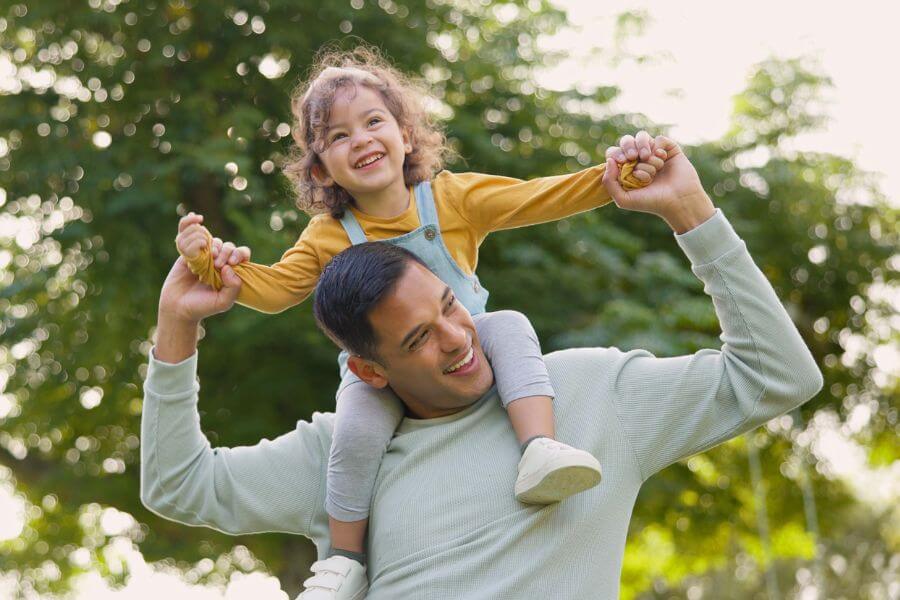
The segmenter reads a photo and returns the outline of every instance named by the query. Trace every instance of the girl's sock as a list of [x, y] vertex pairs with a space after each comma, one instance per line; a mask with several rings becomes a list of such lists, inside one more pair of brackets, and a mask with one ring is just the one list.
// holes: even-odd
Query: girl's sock
[[360, 553], [331, 547], [329, 551], [328, 556], [329, 557], [337, 555], [345, 557], [358, 562], [365, 567], [366, 565], [366, 553]]
[[536, 435], [526, 440], [520, 447], [521, 453], [525, 454], [524, 453], [530, 443], [536, 439], [541, 438], [548, 437], [544, 435]]

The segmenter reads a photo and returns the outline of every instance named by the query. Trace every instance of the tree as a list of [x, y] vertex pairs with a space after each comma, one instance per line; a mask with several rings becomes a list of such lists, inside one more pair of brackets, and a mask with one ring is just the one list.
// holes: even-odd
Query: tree
[[[576, 170], [599, 159], [621, 134], [653, 125], [640, 115], [606, 115], [616, 88], [559, 92], [539, 88], [533, 70], [554, 58], [540, 52], [536, 39], [564, 24], [565, 16], [542, 0], [491, 6], [473, 2], [358, 0], [340, 4], [245, 0], [226, 5], [175, 0], [142, 3], [96, 0], [74, 10], [59, 0], [5, 6], [0, 13], [0, 68], [4, 110], [0, 115], [0, 383], [0, 467], [28, 503], [28, 520], [20, 536], [0, 544], [0, 572], [18, 572], [24, 594], [64, 592], [73, 576], [91, 567], [120, 582], [128, 572], [104, 551], [121, 538], [137, 544], [150, 561], [168, 558], [183, 566], [226, 555], [213, 569], [193, 569], [197, 581], [221, 582], [232, 570], [270, 569], [294, 592], [313, 555], [303, 539], [275, 534], [234, 538], [161, 520], [140, 506], [138, 486], [140, 387], [150, 346], [159, 286], [175, 255], [173, 240], [178, 215], [195, 209], [217, 235], [252, 246], [256, 260], [274, 260], [295, 241], [307, 218], [292, 207], [292, 194], [278, 168], [289, 148], [289, 93], [319, 46], [334, 40], [345, 48], [364, 40], [378, 44], [400, 67], [430, 82], [459, 158], [450, 168], [532, 177]], [[889, 440], [896, 427], [896, 382], [886, 384], [864, 354], [846, 360], [848, 339], [879, 343], [890, 308], [866, 294], [873, 285], [895, 285], [896, 212], [887, 208], [869, 177], [838, 156], [781, 153], [779, 140], [818, 122], [806, 101], [828, 82], [798, 62], [763, 64], [736, 103], [734, 130], [720, 143], [690, 148], [691, 158], [789, 307], [826, 371], [829, 390], [803, 410], [804, 421], [846, 396], [842, 417], [861, 404], [879, 405], [863, 440], [882, 464], [897, 459]], [[663, 224], [606, 207], [565, 222], [495, 235], [483, 246], [480, 276], [492, 290], [492, 307], [516, 307], [531, 316], [548, 350], [576, 343], [644, 347], [667, 355], [717, 344], [714, 314]], [[240, 309], [208, 322], [200, 363], [204, 375], [203, 426], [213, 445], [240, 445], [279, 434], [314, 410], [330, 410], [337, 379], [334, 347], [316, 330], [307, 303], [275, 317]], [[635, 516], [623, 580], [623, 596], [634, 596], [661, 579], [673, 587], [704, 573], [725, 573], [746, 555], [765, 563], [752, 517], [754, 505], [746, 474], [744, 440], [669, 469], [647, 486]], [[797, 450], [796, 433], [777, 429], [750, 438], [762, 446], [774, 539], [788, 539], [771, 554], [789, 569], [811, 558], [798, 488], [778, 470], [792, 460], [816, 466], [816, 454]], [[841, 517], [860, 508], [841, 486], [809, 470], [819, 504]], [[102, 523], [115, 510], [133, 515], [141, 523], [115, 531]], [[838, 521], [822, 526], [822, 538], [840, 541], [847, 527]]]

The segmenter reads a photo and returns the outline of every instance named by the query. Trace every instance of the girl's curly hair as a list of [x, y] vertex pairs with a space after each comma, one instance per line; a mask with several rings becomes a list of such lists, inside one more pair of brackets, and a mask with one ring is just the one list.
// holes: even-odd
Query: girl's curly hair
[[319, 52], [315, 58], [308, 79], [297, 87], [292, 94], [291, 103], [294, 120], [291, 136], [296, 144], [284, 166], [284, 173], [297, 188], [297, 207], [310, 215], [327, 212], [334, 218], [341, 218], [347, 206], [353, 203], [352, 195], [336, 184], [325, 186], [319, 185], [312, 175], [314, 165], [324, 166], [319, 155], [325, 150], [325, 136], [333, 102], [337, 92], [343, 89], [354, 89], [361, 85], [378, 92], [401, 128], [408, 133], [413, 152], [405, 156], [403, 171], [406, 187], [428, 180], [442, 168], [444, 159], [449, 153], [445, 135], [440, 127], [425, 109], [426, 92], [422, 85], [405, 76], [383, 58], [375, 47], [359, 46], [349, 51], [326, 48]]

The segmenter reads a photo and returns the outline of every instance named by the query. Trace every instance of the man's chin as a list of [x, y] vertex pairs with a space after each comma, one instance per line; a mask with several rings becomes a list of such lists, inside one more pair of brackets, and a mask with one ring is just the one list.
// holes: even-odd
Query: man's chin
[[484, 375], [478, 376], [474, 374], [467, 382], [461, 382], [447, 390], [449, 400], [451, 395], [455, 398], [454, 405], [461, 410], [479, 401], [485, 394], [489, 392], [493, 383], [493, 379], [492, 374], [485, 377]]
[[473, 374], [472, 391], [470, 392], [471, 398], [471, 402], [474, 403], [488, 393], [494, 382], [493, 372], [487, 364], [485, 364], [483, 370], [477, 374]]

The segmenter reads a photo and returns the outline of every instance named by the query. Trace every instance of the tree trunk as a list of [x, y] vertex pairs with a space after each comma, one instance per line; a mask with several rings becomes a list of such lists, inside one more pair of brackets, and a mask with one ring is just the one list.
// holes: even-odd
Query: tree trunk
[[224, 193], [221, 181], [215, 175], [207, 173], [201, 175], [195, 180], [185, 181], [183, 187], [185, 191], [183, 201], [188, 210], [204, 216], [204, 224], [213, 236], [228, 241], [234, 236], [234, 231], [230, 226], [225, 216], [223, 203]]

